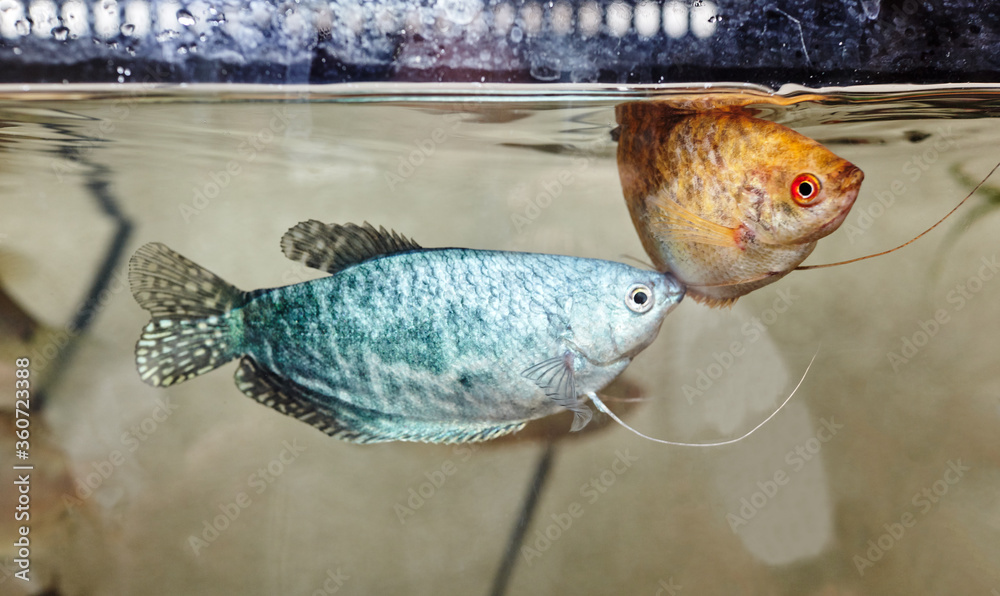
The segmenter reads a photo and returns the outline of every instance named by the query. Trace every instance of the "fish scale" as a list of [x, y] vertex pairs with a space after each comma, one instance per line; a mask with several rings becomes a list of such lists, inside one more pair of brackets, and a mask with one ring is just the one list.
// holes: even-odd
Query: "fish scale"
[[[159, 387], [181, 382], [238, 357], [237, 387], [255, 400], [339, 438], [361, 443], [397, 440], [441, 442], [481, 441], [518, 430], [529, 420], [570, 408], [575, 414], [573, 431], [585, 425], [592, 413], [579, 397], [607, 386], [654, 339], [666, 314], [684, 297], [684, 287], [669, 274], [641, 270], [619, 263], [564, 256], [455, 248], [425, 249], [396, 233], [368, 226], [339, 225], [308, 221], [293, 227], [282, 240], [283, 251], [293, 260], [325, 268], [330, 276], [289, 286], [244, 293], [163, 246], [141, 248], [133, 258], [130, 275], [136, 299], [155, 316], [137, 345], [137, 365], [143, 380]], [[151, 280], [163, 270], [176, 273], [166, 288], [150, 293]], [[176, 349], [163, 349], [180, 337]], [[179, 275], [185, 271], [194, 284]]]

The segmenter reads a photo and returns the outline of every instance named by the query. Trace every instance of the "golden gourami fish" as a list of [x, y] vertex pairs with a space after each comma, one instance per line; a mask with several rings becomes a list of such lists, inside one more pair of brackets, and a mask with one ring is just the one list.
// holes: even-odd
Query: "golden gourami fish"
[[755, 118], [738, 110], [724, 111], [682, 112], [663, 104], [638, 102], [617, 106], [619, 128], [618, 165], [624, 195], [642, 244], [658, 270], [671, 272], [687, 286], [690, 297], [712, 306], [727, 306], [748, 292], [779, 280], [805, 260], [814, 249], [817, 241], [836, 230], [847, 216], [857, 196], [864, 176], [861, 170], [814, 141], [779, 124]]

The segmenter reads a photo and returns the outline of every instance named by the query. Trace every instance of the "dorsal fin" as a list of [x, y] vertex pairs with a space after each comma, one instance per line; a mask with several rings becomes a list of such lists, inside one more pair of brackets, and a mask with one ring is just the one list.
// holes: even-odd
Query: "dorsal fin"
[[307, 220], [294, 226], [286, 232], [281, 241], [281, 245], [284, 255], [291, 260], [304, 263], [306, 266], [334, 274], [348, 267], [377, 257], [421, 248], [417, 243], [393, 231], [386, 230], [383, 226], [378, 229], [366, 222], [361, 226], [353, 224], [327, 224], [314, 220]]

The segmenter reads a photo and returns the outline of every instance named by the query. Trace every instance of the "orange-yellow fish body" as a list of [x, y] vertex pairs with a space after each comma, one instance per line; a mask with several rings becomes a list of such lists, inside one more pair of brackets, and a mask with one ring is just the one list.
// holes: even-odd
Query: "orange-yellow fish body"
[[618, 165], [625, 198], [644, 247], [658, 269], [669, 270], [688, 286], [688, 295], [713, 306], [728, 305], [746, 293], [780, 279], [800, 264], [813, 250], [818, 240], [836, 230], [846, 217], [857, 196], [863, 177], [861, 170], [814, 141], [781, 125], [735, 112], [679, 113], [659, 104], [633, 103], [618, 106], [619, 136]]

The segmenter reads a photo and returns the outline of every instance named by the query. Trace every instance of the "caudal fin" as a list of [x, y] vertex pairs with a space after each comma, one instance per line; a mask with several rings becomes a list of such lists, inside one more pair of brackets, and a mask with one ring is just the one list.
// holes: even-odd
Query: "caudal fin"
[[232, 309], [243, 305], [247, 299], [247, 294], [160, 243], [149, 243], [138, 249], [130, 261], [129, 280], [132, 293], [139, 305], [151, 313], [153, 319], [144, 328], [135, 350], [137, 368], [141, 379], [152, 386], [169, 386], [210, 371], [237, 356], [234, 323], [229, 314]]

